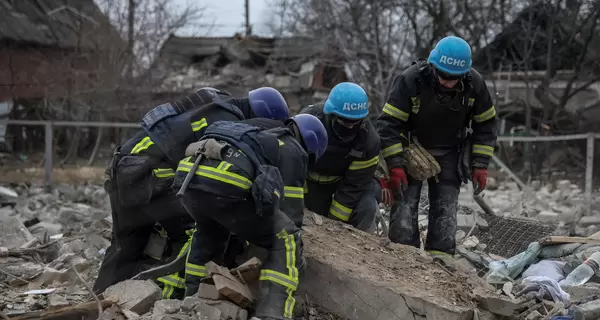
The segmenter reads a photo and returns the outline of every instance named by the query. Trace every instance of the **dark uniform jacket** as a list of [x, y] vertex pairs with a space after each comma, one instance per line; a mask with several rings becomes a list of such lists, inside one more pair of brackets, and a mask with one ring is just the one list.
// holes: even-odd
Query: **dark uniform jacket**
[[468, 76], [459, 83], [459, 90], [451, 91], [442, 91], [437, 84], [432, 71], [432, 67], [424, 61], [420, 60], [409, 67], [395, 79], [392, 90], [377, 123], [378, 132], [381, 138], [382, 152], [387, 164], [388, 168], [404, 167], [406, 163], [402, 151], [407, 147], [409, 134], [417, 137], [419, 142], [428, 150], [458, 148], [466, 136], [465, 130], [471, 123], [472, 133], [472, 167], [486, 168], [493, 153], [497, 136], [496, 129], [496, 111], [486, 85], [481, 76], [476, 70], [471, 69]]
[[[237, 121], [254, 116], [247, 98], [224, 100], [231, 108], [239, 109], [237, 113], [229, 111], [215, 102], [193, 108], [181, 114], [158, 121], [160, 128], [159, 137], [160, 141], [153, 141], [145, 130], [141, 130], [123, 144], [120, 150], [120, 154], [131, 154], [145, 157], [148, 161], [147, 167], [153, 175], [155, 185], [155, 193], [170, 189], [178, 162], [185, 157], [185, 150], [189, 144], [197, 141], [202, 137], [207, 126], [216, 121], [222, 120], [231, 121]], [[167, 155], [165, 150], [169, 150]]]
[[380, 146], [381, 144], [379, 136], [371, 123], [365, 119], [356, 138], [348, 142], [340, 141], [332, 130], [331, 124], [323, 112], [324, 102], [305, 107], [300, 113], [312, 114], [322, 121], [328, 133], [328, 146], [323, 156], [313, 165], [309, 167], [309, 173], [307, 179], [319, 183], [337, 183], [337, 188], [330, 209], [330, 213], [343, 221], [348, 221], [350, 214], [358, 203], [366, 189], [371, 183], [379, 161]]
[[[203, 158], [187, 188], [210, 192], [223, 197], [238, 198], [244, 200], [252, 199], [251, 190], [254, 178], [251, 173], [252, 163], [241, 151], [225, 151], [226, 155], [224, 161]], [[303, 187], [305, 183], [308, 161], [308, 155], [297, 140], [289, 132], [278, 137], [278, 142], [277, 150], [268, 150], [276, 155], [277, 161], [273, 164], [279, 171], [283, 179], [284, 187], [284, 201], [280, 203], [280, 209], [300, 227], [302, 223], [304, 203], [304, 196]], [[178, 189], [195, 162], [195, 157], [188, 157], [180, 161], [173, 186]], [[264, 130], [284, 126], [283, 122], [275, 120], [254, 118], [240, 122], [260, 127]], [[254, 150], [259, 153], [263, 150]]]

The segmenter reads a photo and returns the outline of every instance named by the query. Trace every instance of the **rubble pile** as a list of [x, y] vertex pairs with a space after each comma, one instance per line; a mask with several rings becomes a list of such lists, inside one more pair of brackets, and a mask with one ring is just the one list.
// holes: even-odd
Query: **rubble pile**
[[66, 185], [60, 185], [49, 193], [43, 187], [31, 186], [19, 186], [14, 189], [3, 187], [0, 191], [0, 204], [0, 264], [0, 310], [7, 316], [27, 315], [31, 312], [50, 311], [92, 300], [92, 295], [89, 286], [101, 261], [101, 256], [110, 244], [111, 222], [106, 195], [102, 187], [92, 185], [73, 187]]
[[523, 217], [535, 219], [543, 223], [554, 224], [558, 226], [561, 234], [577, 236], [589, 236], [600, 230], [600, 192], [594, 192], [592, 196], [592, 213], [586, 211], [587, 204], [584, 192], [579, 186], [568, 180], [560, 180], [554, 183], [543, 184], [538, 181], [532, 181], [528, 186], [531, 190], [521, 190], [516, 183], [509, 181], [504, 181], [500, 183], [494, 178], [489, 178], [488, 187], [485, 193], [485, 199], [498, 215]]

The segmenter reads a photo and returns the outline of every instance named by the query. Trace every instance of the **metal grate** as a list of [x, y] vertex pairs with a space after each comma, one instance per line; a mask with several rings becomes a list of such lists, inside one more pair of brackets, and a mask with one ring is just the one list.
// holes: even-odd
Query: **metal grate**
[[523, 218], [514, 218], [495, 216], [479, 212], [480, 216], [488, 222], [488, 228], [478, 228], [477, 237], [481, 242], [487, 245], [485, 252], [498, 255], [505, 258], [511, 257], [526, 250], [530, 243], [552, 234], [556, 230], [556, 225], [543, 224], [537, 221]]

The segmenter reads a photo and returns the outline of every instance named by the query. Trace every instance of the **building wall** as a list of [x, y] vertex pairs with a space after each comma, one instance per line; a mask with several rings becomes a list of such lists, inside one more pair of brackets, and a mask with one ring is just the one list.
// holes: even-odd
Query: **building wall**
[[60, 49], [39, 47], [0, 47], [0, 101], [6, 101], [15, 98], [19, 99], [54, 98], [66, 96], [69, 88], [74, 92], [88, 90], [100, 81], [100, 75], [104, 73], [102, 67], [103, 63], [96, 54], [84, 53], [76, 53]]

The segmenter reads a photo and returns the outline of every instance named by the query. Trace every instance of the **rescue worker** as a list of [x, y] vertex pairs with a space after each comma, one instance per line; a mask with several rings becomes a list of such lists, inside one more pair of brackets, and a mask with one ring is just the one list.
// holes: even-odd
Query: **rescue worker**
[[480, 74], [471, 67], [471, 48], [462, 38], [450, 36], [440, 40], [430, 54], [427, 60], [421, 59], [415, 62], [395, 79], [392, 91], [377, 122], [378, 131], [381, 137], [383, 155], [390, 170], [389, 186], [395, 193], [395, 205], [392, 209], [389, 237], [393, 242], [420, 247], [420, 238], [417, 219], [422, 183], [405, 170], [420, 164], [411, 162], [408, 149], [420, 144], [437, 162], [440, 172], [435, 176], [427, 179], [430, 204], [427, 235], [425, 249], [433, 254], [455, 254], [455, 244], [457, 204], [461, 182], [473, 181], [476, 194], [485, 189], [488, 163], [493, 154], [496, 137], [496, 111], [486, 85]]
[[328, 133], [329, 139], [328, 148], [320, 161], [310, 166], [307, 178], [307, 193], [305, 197], [306, 208], [316, 213], [348, 223], [360, 230], [374, 232], [376, 214], [380, 197], [381, 190], [374, 176], [379, 161], [380, 145], [380, 139], [374, 127], [368, 119], [369, 111], [368, 95], [359, 85], [344, 81], [333, 88], [325, 101], [314, 105], [307, 106], [300, 112], [314, 115], [322, 121]]
[[260, 293], [255, 316], [263, 320], [292, 319], [294, 301], [293, 294], [297, 288], [300, 268], [303, 264], [301, 239], [299, 233], [300, 229], [294, 221], [301, 221], [303, 213], [303, 188], [308, 165], [321, 157], [327, 146], [327, 133], [320, 121], [312, 115], [297, 115], [283, 122], [265, 119], [252, 119], [239, 122], [218, 121], [207, 128], [194, 156], [187, 157], [180, 162], [173, 185], [179, 192], [181, 202], [196, 221], [196, 230], [188, 259], [196, 267], [194, 276], [186, 275], [186, 297], [197, 293], [201, 278], [207, 276], [205, 264], [211, 260], [220, 265], [224, 248], [231, 232], [258, 247], [267, 249], [268, 255], [262, 267], [259, 286]]
[[[111, 245], [107, 251], [94, 286], [94, 291], [101, 294], [108, 286], [132, 277], [139, 271], [137, 267], [154, 226], [157, 221], [165, 229], [170, 241], [174, 243], [172, 251], [177, 258], [181, 258], [187, 251], [191, 238], [194, 222], [175, 196], [171, 187], [178, 163], [184, 156], [186, 147], [191, 143], [201, 138], [206, 127], [214, 121], [223, 120], [239, 121], [248, 118], [263, 117], [283, 120], [288, 117], [288, 109], [286, 101], [278, 91], [267, 86], [250, 91], [247, 98], [235, 99], [228, 94], [213, 88], [203, 88], [183, 99], [155, 107], [142, 118], [142, 129], [115, 151], [105, 186], [111, 200], [113, 223], [113, 233]], [[182, 298], [185, 289], [184, 270], [158, 279], [165, 298]], [[160, 246], [154, 254], [160, 256], [164, 248]]]

